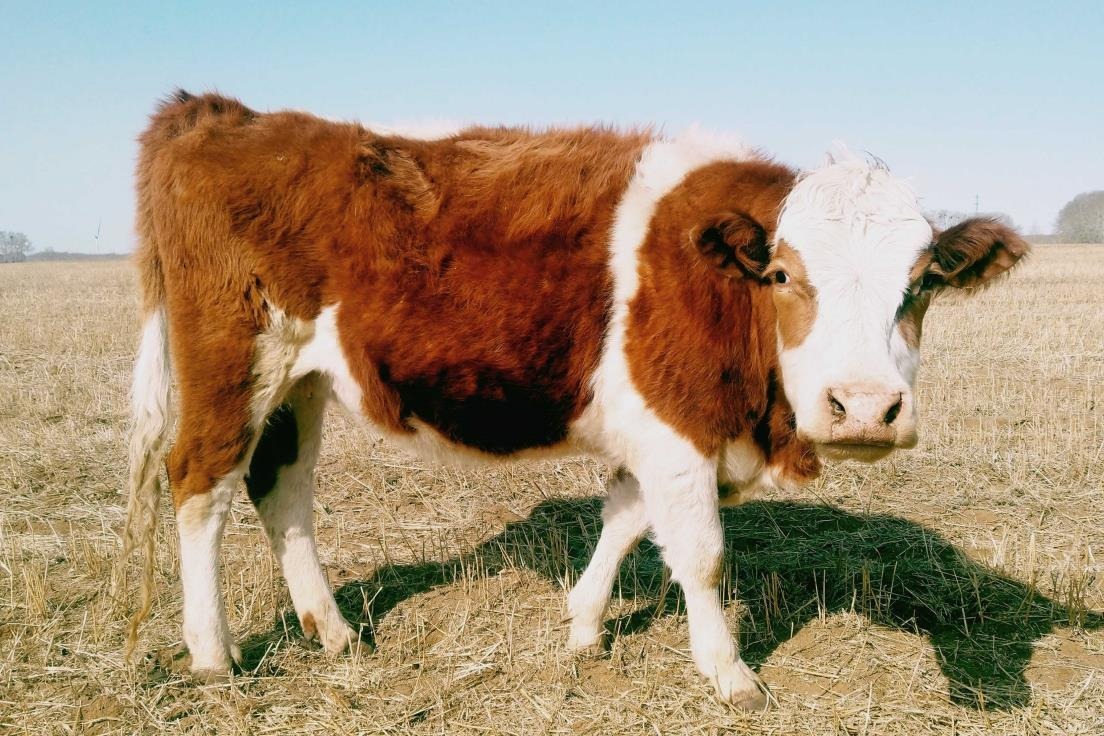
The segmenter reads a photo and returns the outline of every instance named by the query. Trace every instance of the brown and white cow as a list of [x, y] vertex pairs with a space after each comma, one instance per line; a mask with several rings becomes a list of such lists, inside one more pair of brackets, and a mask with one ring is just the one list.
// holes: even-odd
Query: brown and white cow
[[159, 470], [170, 422], [170, 355], [181, 397], [178, 434], [166, 462], [178, 522], [184, 602], [183, 633], [196, 673], [227, 673], [240, 654], [230, 634], [216, 572], [220, 540], [232, 497], [243, 479], [282, 567], [304, 632], [335, 652], [357, 644], [358, 636], [338, 610], [317, 557], [310, 512], [323, 409], [332, 398], [390, 439], [428, 457], [496, 460], [561, 453], [592, 454], [614, 468], [595, 555], [568, 597], [571, 648], [597, 643], [620, 560], [650, 530], [686, 599], [693, 659], [724, 700], [753, 709], [767, 702], [760, 680], [742, 661], [724, 619], [718, 588], [723, 559], [719, 507], [761, 484], [796, 483], [818, 473], [817, 454], [868, 459], [916, 442], [914, 384], [921, 319], [930, 296], [943, 287], [974, 288], [1011, 267], [1028, 249], [1019, 236], [992, 221], [972, 220], [934, 238], [911, 190], [879, 166], [848, 158], [801, 176], [734, 140], [692, 132], [672, 139], [592, 128], [546, 131], [476, 127], [434, 140], [405, 138], [292, 112], [257, 114], [231, 99], [180, 93], [159, 108], [143, 137], [137, 184], [144, 330], [134, 376], [130, 503], [125, 547], [145, 553], [141, 608], [130, 634], [149, 610]]

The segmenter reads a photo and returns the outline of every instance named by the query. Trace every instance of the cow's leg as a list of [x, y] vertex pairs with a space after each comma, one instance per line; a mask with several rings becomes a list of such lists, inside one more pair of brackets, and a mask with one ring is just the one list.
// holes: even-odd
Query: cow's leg
[[183, 591], [183, 639], [191, 654], [193, 672], [205, 679], [227, 674], [233, 661], [240, 661], [240, 652], [230, 634], [218, 575], [219, 553], [223, 532], [232, 499], [244, 474], [255, 434], [250, 405], [249, 371], [252, 349], [250, 335], [244, 335], [240, 343], [226, 341], [218, 355], [207, 360], [193, 352], [177, 351], [181, 389], [181, 413], [177, 438], [166, 462], [175, 507], [180, 548], [180, 569]]
[[568, 611], [571, 618], [571, 626], [568, 647], [574, 650], [582, 650], [600, 645], [603, 634], [603, 621], [613, 586], [622, 560], [636, 545], [647, 531], [647, 521], [637, 479], [626, 471], [620, 469], [610, 481], [602, 513], [603, 525], [600, 537], [588, 566], [568, 596]]
[[674, 580], [682, 587], [686, 603], [692, 656], [699, 670], [712, 681], [720, 697], [726, 701], [750, 710], [762, 709], [767, 703], [765, 690], [759, 678], [739, 657], [736, 645], [726, 623], [719, 592], [723, 563], [723, 532], [719, 514], [715, 464], [696, 457], [681, 468], [661, 467], [642, 468], [638, 473], [648, 521]]
[[299, 381], [288, 394], [283, 404], [273, 412], [264, 428], [250, 465], [245, 483], [266, 531], [273, 553], [280, 563], [305, 637], [319, 640], [327, 652], [340, 652], [359, 643], [359, 637], [340, 613], [319, 560], [313, 530], [314, 473], [320, 447], [323, 415], [330, 389], [328, 383], [317, 374], [310, 374]]
[[233, 496], [246, 473], [266, 419], [281, 402], [291, 383], [290, 372], [302, 344], [310, 337], [307, 327], [276, 309], [264, 309], [266, 325], [258, 324], [256, 309], [227, 314], [226, 306], [234, 304], [232, 295], [212, 301], [211, 293], [188, 294], [189, 309], [170, 313], [169, 335], [173, 340], [181, 405], [177, 439], [166, 461], [176, 510], [184, 600], [183, 636], [192, 658], [192, 671], [206, 677], [228, 673], [233, 661], [240, 661], [240, 651], [231, 638], [218, 577], [219, 554], [222, 536]]
[[178, 507], [176, 513], [180, 547], [181, 576], [183, 591], [183, 637], [191, 656], [191, 670], [207, 679], [228, 673], [233, 662], [240, 662], [241, 654], [230, 633], [218, 576], [218, 559], [223, 531], [233, 495], [242, 476], [241, 471], [235, 470], [218, 479], [208, 492], [190, 496]]

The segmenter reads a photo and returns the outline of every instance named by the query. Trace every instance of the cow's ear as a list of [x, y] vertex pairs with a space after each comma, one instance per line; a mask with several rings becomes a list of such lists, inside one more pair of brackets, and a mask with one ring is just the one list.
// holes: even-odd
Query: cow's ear
[[749, 276], [760, 279], [770, 260], [770, 254], [765, 230], [757, 221], [744, 213], [726, 212], [707, 219], [690, 231], [690, 242], [706, 263], [729, 276]]
[[1011, 228], [993, 219], [973, 218], [962, 222], [937, 235], [933, 243], [917, 262], [912, 275], [914, 284], [925, 290], [938, 290], [943, 288], [974, 289], [981, 287], [1012, 268], [1030, 251], [1031, 246]]

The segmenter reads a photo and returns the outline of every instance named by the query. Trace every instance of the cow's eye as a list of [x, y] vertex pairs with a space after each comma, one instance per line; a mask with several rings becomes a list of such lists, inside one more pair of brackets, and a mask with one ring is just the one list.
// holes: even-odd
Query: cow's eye
[[789, 283], [790, 279], [789, 275], [783, 270], [778, 270], [774, 272], [773, 278], [774, 282], [778, 284], [785, 284]]

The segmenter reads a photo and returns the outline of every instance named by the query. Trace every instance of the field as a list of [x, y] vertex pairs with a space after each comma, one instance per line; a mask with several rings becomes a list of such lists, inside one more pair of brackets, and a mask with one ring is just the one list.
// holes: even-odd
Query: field
[[1087, 734], [1104, 734], [1104, 618], [1104, 498], [1104, 246], [1045, 246], [1008, 282], [971, 299], [945, 298], [928, 312], [920, 392], [921, 446], [875, 466], [829, 465], [819, 481], [798, 493], [773, 493], [727, 514], [726, 611], [750, 664], [762, 673], [777, 700], [766, 714], [741, 714], [719, 703], [693, 668], [679, 591], [668, 584], [656, 551], [646, 543], [625, 563], [608, 620], [613, 642], [605, 656], [578, 659], [564, 652], [563, 592], [584, 566], [597, 535], [604, 468], [585, 460], [462, 470], [426, 466], [365, 435], [336, 410], [329, 415], [315, 507], [322, 556], [347, 616], [362, 623], [376, 653], [334, 660], [303, 641], [282, 579], [244, 493], [237, 499], [224, 549], [223, 573], [232, 626], [245, 655], [245, 672], [226, 685], [198, 686], [189, 682], [180, 641], [180, 600], [175, 533], [167, 500], [159, 544], [158, 598], [133, 663], [123, 661], [124, 617], [134, 602], [115, 597], [111, 583], [124, 502], [126, 398], [138, 327], [130, 267], [125, 261], [0, 265], [0, 733], [543, 733]]

